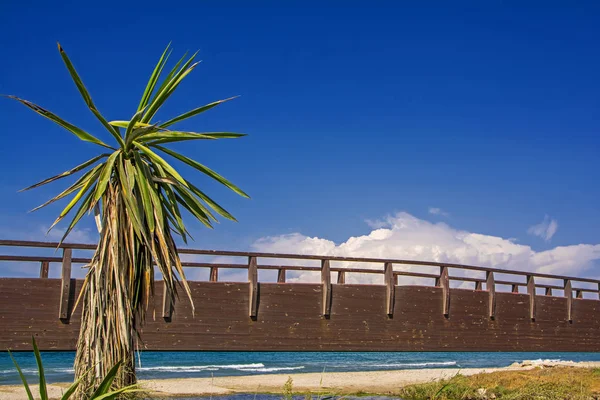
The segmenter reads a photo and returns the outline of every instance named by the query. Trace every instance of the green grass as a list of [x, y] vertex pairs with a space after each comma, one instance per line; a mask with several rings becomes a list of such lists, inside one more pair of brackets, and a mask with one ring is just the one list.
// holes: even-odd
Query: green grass
[[[399, 395], [407, 400], [457, 400], [488, 399], [493, 398], [507, 400], [581, 400], [600, 399], [600, 368], [591, 369], [579, 368], [556, 367], [545, 369], [536, 369], [524, 371], [505, 371], [467, 376], [458, 375], [448, 380], [408, 386], [400, 390]], [[485, 395], [481, 396], [480, 389], [485, 389]]]

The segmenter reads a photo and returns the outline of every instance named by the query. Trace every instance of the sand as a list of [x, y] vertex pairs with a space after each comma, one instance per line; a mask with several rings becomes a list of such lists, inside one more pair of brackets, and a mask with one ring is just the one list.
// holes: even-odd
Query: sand
[[[457, 374], [470, 375], [487, 372], [531, 369], [537, 367], [545, 367], [564, 366], [594, 368], [600, 367], [600, 362], [583, 362], [577, 363], [569, 362], [527, 361], [520, 364], [516, 363], [506, 368], [466, 368], [422, 369], [333, 373], [303, 373], [202, 378], [162, 379], [140, 381], [141, 388], [150, 391], [155, 397], [218, 395], [237, 393], [280, 393], [288, 378], [292, 376], [294, 392], [302, 392], [348, 394], [361, 392], [383, 394], [395, 394], [400, 387], [411, 384], [420, 383], [451, 377]], [[20, 400], [26, 398], [23, 387], [14, 385], [0, 386], [0, 400]], [[50, 384], [47, 389], [51, 398], [59, 398], [69, 384]], [[37, 394], [37, 386], [31, 390]]]

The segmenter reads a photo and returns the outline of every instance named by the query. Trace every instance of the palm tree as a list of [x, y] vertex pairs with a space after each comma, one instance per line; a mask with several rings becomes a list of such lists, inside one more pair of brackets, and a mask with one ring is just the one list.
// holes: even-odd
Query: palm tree
[[183, 288], [192, 302], [191, 295], [177, 250], [175, 236], [180, 236], [186, 244], [189, 233], [183, 221], [182, 211], [186, 210], [208, 228], [216, 221], [215, 214], [231, 220], [236, 219], [200, 189], [182, 176], [163, 156], [167, 155], [194, 168], [244, 197], [249, 196], [215, 171], [165, 146], [175, 142], [237, 138], [245, 135], [228, 132], [197, 133], [169, 129], [174, 125], [197, 115], [231, 99], [220, 100], [194, 109], [163, 122], [155, 122], [156, 113], [198, 63], [194, 61], [196, 54], [188, 58], [186, 54], [159, 82], [171, 51], [170, 46], [164, 51], [151, 75], [136, 111], [129, 121], [109, 121], [100, 113], [66, 53], [58, 43], [58, 50], [77, 88], [89, 109], [114, 139], [115, 144], [108, 144], [93, 135], [35, 104], [14, 96], [9, 96], [85, 141], [102, 147], [100, 154], [69, 170], [28, 187], [26, 191], [78, 173], [84, 173], [71, 186], [34, 210], [41, 208], [73, 194], [72, 198], [52, 225], [50, 230], [74, 209], [74, 215], [63, 236], [61, 243], [84, 215], [93, 211], [100, 234], [99, 242], [85, 278], [77, 303], [82, 302], [82, 316], [75, 363], [75, 379], [82, 379], [78, 395], [85, 398], [117, 363], [122, 362], [122, 367], [115, 381], [115, 387], [123, 387], [135, 383], [134, 350], [153, 290], [155, 265], [161, 273], [171, 299], [175, 300], [178, 285]]

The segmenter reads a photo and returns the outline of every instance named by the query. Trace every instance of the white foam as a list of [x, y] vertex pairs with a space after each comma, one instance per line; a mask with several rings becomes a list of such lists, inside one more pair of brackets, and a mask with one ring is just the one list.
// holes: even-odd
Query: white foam
[[274, 372], [278, 371], [295, 370], [303, 369], [306, 367], [302, 366], [297, 366], [299, 367], [280, 367], [260, 368], [249, 368], [241, 370], [242, 371], [257, 372]]
[[454, 361], [449, 361], [447, 362], [434, 362], [412, 363], [401, 363], [381, 364], [377, 364], [371, 366], [378, 367], [416, 367], [439, 366], [450, 366], [455, 365], [458, 363]]
[[197, 372], [207, 370], [212, 371], [222, 369], [227, 369], [246, 370], [250, 368], [261, 368], [266, 367], [261, 363], [254, 363], [252, 364], [240, 364], [218, 365], [176, 366], [168, 366], [146, 367], [141, 367], [136, 370], [141, 371], [158, 371], [189, 372]]

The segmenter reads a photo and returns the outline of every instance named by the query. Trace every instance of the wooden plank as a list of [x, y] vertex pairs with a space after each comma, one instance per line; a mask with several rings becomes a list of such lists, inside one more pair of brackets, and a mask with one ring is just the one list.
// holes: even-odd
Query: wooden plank
[[564, 296], [566, 297], [567, 301], [567, 320], [572, 323], [572, 311], [573, 295], [572, 284], [570, 279], [568, 279], [564, 281]]
[[393, 268], [393, 263], [385, 263], [384, 268], [384, 276], [386, 287], [386, 311], [388, 316], [392, 317], [394, 312], [395, 292], [395, 282]]
[[449, 274], [448, 267], [441, 267], [440, 277], [437, 279], [436, 286], [441, 287], [443, 294], [443, 300], [442, 307], [443, 315], [447, 317], [449, 316], [450, 302], [450, 293], [449, 278]]
[[486, 273], [486, 288], [488, 292], [488, 314], [491, 319], [495, 319], [496, 311], [496, 295], [495, 286], [494, 273], [490, 271]]
[[257, 262], [257, 258], [251, 255], [248, 259], [248, 271], [249, 293], [249, 316], [252, 318], [256, 318], [258, 309], [258, 277]]
[[210, 282], [217, 282], [218, 280], [218, 267], [214, 267], [214, 266], [210, 268], [210, 279], [209, 277]]
[[70, 316], [69, 304], [69, 300], [71, 284], [71, 274], [72, 252], [72, 248], [65, 248], [63, 251], [62, 265], [61, 278], [61, 292], [60, 301], [59, 318], [63, 320], [68, 320]]
[[172, 301], [172, 297], [169, 290], [168, 290], [167, 286], [163, 281], [163, 305], [162, 316], [165, 320], [169, 321], [171, 319], [172, 315], [173, 304]]
[[527, 278], [527, 292], [529, 296], [529, 316], [532, 321], [535, 321], [536, 315], [536, 293], [534, 276], [530, 274]]
[[41, 262], [40, 271], [40, 278], [45, 279], [49, 278], [48, 277], [49, 269], [49, 262], [47, 261], [43, 261]]
[[286, 281], [286, 269], [282, 268], [280, 268], [279, 270], [278, 268], [278, 273], [277, 282], [280, 283], [285, 283]]
[[337, 284], [345, 284], [345, 275], [346, 275], [345, 271], [338, 271], [337, 280]]
[[[161, 318], [147, 318], [142, 335], [146, 350], [181, 351], [505, 351], [600, 351], [600, 320], [598, 316], [599, 300], [574, 300], [572, 325], [565, 320], [566, 298], [537, 296], [537, 323], [530, 323], [528, 316], [529, 305], [524, 295], [497, 292], [497, 311], [495, 320], [489, 320], [487, 305], [488, 293], [464, 289], [452, 289], [452, 317], [447, 319], [440, 313], [442, 289], [410, 285], [395, 287], [396, 296], [403, 300], [395, 303], [394, 318], [386, 318], [386, 295], [383, 285], [337, 285], [332, 287], [332, 312], [329, 321], [321, 318], [321, 283], [260, 283], [259, 314], [255, 323], [248, 318], [248, 282], [189, 282], [197, 313], [192, 317], [190, 302], [185, 298], [175, 302], [172, 322], [166, 322]], [[81, 311], [80, 306], [73, 312], [69, 325], [55, 321], [61, 289], [60, 280], [36, 278], [0, 278], [0, 348], [21, 351], [30, 351], [31, 334], [39, 333], [38, 342], [42, 350], [72, 350], [76, 347]], [[160, 280], [155, 290], [159, 298], [163, 290]], [[77, 287], [81, 287], [82, 280], [77, 280]]]
[[321, 273], [322, 295], [322, 316], [328, 318], [331, 313], [331, 279], [330, 262], [327, 258], [321, 261]]

